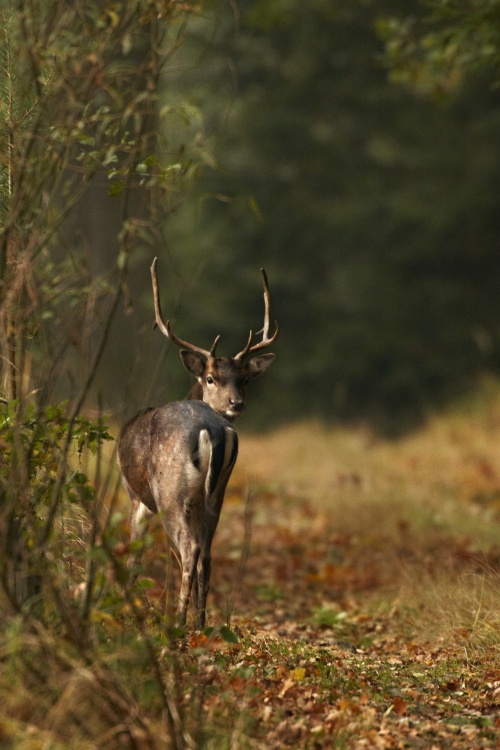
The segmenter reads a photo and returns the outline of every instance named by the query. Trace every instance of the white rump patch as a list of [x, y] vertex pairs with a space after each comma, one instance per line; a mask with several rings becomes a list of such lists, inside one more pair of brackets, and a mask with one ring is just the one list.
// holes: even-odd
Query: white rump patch
[[210, 434], [207, 429], [202, 429], [199, 434], [198, 447], [199, 452], [198, 456], [200, 472], [206, 474], [209, 469], [212, 453], [212, 444]]

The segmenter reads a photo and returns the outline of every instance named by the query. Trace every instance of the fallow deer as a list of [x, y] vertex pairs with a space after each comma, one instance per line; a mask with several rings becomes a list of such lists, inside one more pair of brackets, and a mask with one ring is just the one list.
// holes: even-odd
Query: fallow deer
[[123, 482], [132, 501], [131, 538], [133, 542], [143, 535], [147, 521], [152, 514], [160, 513], [165, 530], [178, 549], [181, 558], [182, 578], [178, 606], [179, 625], [185, 625], [192, 590], [194, 600], [197, 626], [203, 629], [205, 622], [206, 600], [209, 588], [211, 565], [211, 546], [218, 522], [226, 487], [237, 457], [238, 437], [230, 422], [241, 413], [245, 404], [245, 385], [252, 379], [265, 372], [274, 359], [274, 354], [261, 354], [245, 359], [275, 342], [280, 330], [276, 323], [273, 335], [269, 337], [269, 289], [266, 275], [263, 269], [265, 313], [261, 341], [254, 343], [252, 330], [243, 350], [234, 357], [217, 357], [215, 353], [220, 336], [216, 338], [210, 350], [205, 350], [181, 340], [172, 332], [169, 320], [165, 323], [161, 312], [155, 259], [151, 267], [155, 312], [155, 324], [168, 339], [181, 348], [181, 357], [185, 367], [198, 379], [185, 400], [140, 412], [122, 428], [118, 448], [118, 458]]

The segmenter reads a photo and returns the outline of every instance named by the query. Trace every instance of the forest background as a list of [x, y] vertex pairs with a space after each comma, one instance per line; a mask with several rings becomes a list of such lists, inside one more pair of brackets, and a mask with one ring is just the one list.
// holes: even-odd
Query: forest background
[[[188, 61], [164, 80], [164, 100], [195, 106], [208, 168], [185, 204], [166, 218], [164, 246], [158, 247], [164, 304], [181, 335], [204, 345], [221, 333], [221, 350], [231, 355], [260, 319], [259, 266], [265, 266], [272, 284], [273, 314], [280, 322], [279, 365], [271, 373], [272, 406], [256, 397], [243, 424], [267, 425], [314, 416], [329, 421], [348, 418], [369, 420], [382, 430], [399, 431], [413, 425], [429, 411], [477, 385], [484, 372], [498, 373], [500, 264], [498, 254], [499, 100], [495, 82], [495, 44], [485, 19], [467, 11], [469, 25], [441, 41], [438, 33], [450, 19], [429, 27], [427, 7], [415, 3], [367, 2], [286, 2], [273, 3], [243, 2], [214, 21], [196, 20], [182, 50]], [[112, 409], [131, 403], [116, 387], [116, 373], [135, 373], [127, 379], [134, 407], [144, 406], [152, 368], [164, 343], [150, 333], [151, 299], [148, 270], [152, 249], [137, 246], [132, 267], [134, 312], [116, 328], [116, 345], [106, 367], [103, 392], [113, 391]], [[155, 385], [155, 403], [185, 394], [187, 382], [174, 354], [162, 364]], [[99, 242], [98, 220], [92, 207], [94, 252], [109, 259], [114, 230], [103, 216], [107, 240]], [[167, 133], [169, 148], [186, 149], [186, 135]]]
[[[124, 180], [124, 152], [98, 154], [94, 135], [83, 124], [80, 145], [97, 160], [81, 185], [66, 183], [59, 200], [67, 215], [41, 256], [53, 284], [61, 271], [67, 285], [74, 271], [64, 267], [71, 256], [81, 265], [72, 285], [83, 290], [80, 302], [69, 292], [56, 314], [40, 296], [43, 323], [32, 321], [28, 339], [31, 356], [43, 363], [42, 328], [51, 324], [50, 337], [68, 349], [52, 385], [59, 396], [69, 397], [88, 366], [80, 360], [91, 308], [96, 321], [108, 303], [107, 291], [117, 283], [117, 259], [122, 273], [119, 283], [123, 293], [94, 385], [92, 400], [121, 419], [136, 409], [184, 396], [189, 384], [175, 354], [151, 327], [152, 299], [148, 269], [153, 255], [158, 255], [164, 309], [181, 337], [206, 345], [220, 332], [222, 352], [232, 354], [261, 317], [260, 266], [265, 266], [271, 281], [274, 316], [280, 321], [279, 362], [266, 385], [274, 392], [272, 406], [256, 397], [241, 426], [269, 425], [307, 417], [368, 420], [384, 431], [402, 431], [428, 412], [476, 385], [484, 373], [499, 373], [498, 259], [499, 101], [496, 83], [496, 3], [471, 4], [463, 11], [446, 2], [435, 5], [444, 15], [430, 22], [428, 8], [418, 3], [364, 2], [297, 2], [281, 0], [271, 6], [260, 2], [194, 7], [172, 59], [159, 72], [135, 178]], [[138, 60], [148, 42], [146, 31], [127, 55]], [[128, 107], [146, 81], [137, 69]], [[117, 54], [114, 71], [130, 62], [111, 47], [107, 54]], [[94, 331], [83, 348], [86, 359], [97, 342]], [[108, 80], [101, 85], [100, 96], [110, 95]], [[76, 280], [85, 265], [85, 280]], [[171, 36], [179, 29], [170, 21]]]

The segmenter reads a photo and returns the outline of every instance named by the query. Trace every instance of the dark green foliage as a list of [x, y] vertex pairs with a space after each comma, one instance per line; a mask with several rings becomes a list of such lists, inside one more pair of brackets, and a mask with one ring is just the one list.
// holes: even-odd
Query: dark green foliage
[[[101, 420], [94, 421], [80, 416], [68, 417], [66, 404], [53, 405], [40, 409], [32, 403], [24, 407], [17, 402], [1, 405], [0, 420], [0, 497], [2, 510], [0, 576], [4, 590], [15, 609], [40, 591], [39, 586], [44, 571], [46, 578], [45, 585], [64, 587], [68, 582], [62, 582], [60, 566], [55, 564], [54, 543], [57, 549], [71, 545], [71, 528], [76, 516], [87, 516], [83, 525], [88, 530], [88, 540], [80, 539], [76, 546], [84, 549], [91, 536], [92, 519], [97, 522], [99, 511], [94, 479], [92, 484], [81, 465], [82, 456], [87, 450], [95, 456], [103, 441], [112, 439]], [[65, 543], [59, 535], [61, 524], [55, 520], [64, 518], [62, 525], [68, 538]], [[86, 563], [84, 553], [78, 564], [84, 570]], [[50, 576], [46, 570], [47, 559], [52, 563]]]
[[[390, 84], [383, 61], [382, 30], [386, 19], [412, 11], [418, 19], [427, 12], [416, 3], [332, 2], [319, 1], [311, 4], [283, 2], [270, 10], [268, 4], [242, 1], [239, 34], [222, 27], [210, 57], [230, 55], [236, 69], [237, 87], [217, 156], [224, 169], [207, 173], [202, 186], [208, 197], [192, 211], [186, 208], [168, 222], [168, 231], [179, 269], [193, 286], [185, 292], [180, 318], [183, 334], [205, 343], [221, 332], [221, 348], [234, 355], [247, 330], [260, 322], [259, 265], [269, 271], [274, 311], [283, 332], [275, 347], [279, 356], [265, 383], [262, 399], [255, 397], [248, 410], [261, 423], [307, 416], [371, 419], [385, 429], [405, 429], [433, 408], [475, 384], [480, 373], [498, 370], [500, 263], [498, 259], [498, 188], [500, 181], [500, 110], [487, 78], [476, 78], [448, 92], [446, 98], [421, 97]], [[204, 92], [207, 110], [224, 110], [226, 74], [213, 63], [209, 78], [198, 72], [197, 92]], [[177, 366], [169, 360], [169, 373]]]
[[[0, 406], [0, 438], [3, 447], [0, 464], [0, 475], [4, 492], [18, 471], [28, 477], [33, 499], [40, 508], [49, 504], [61, 466], [67, 464], [67, 459], [64, 455], [64, 445], [68, 442], [68, 452], [79, 457], [86, 448], [95, 456], [102, 442], [113, 439], [100, 420], [94, 421], [79, 415], [72, 420], [67, 416], [67, 404], [51, 405], [39, 411], [31, 403], [20, 418], [18, 402]], [[74, 468], [67, 468], [62, 486], [66, 499], [71, 501], [94, 499], [94, 489], [90, 484], [85, 473]]]

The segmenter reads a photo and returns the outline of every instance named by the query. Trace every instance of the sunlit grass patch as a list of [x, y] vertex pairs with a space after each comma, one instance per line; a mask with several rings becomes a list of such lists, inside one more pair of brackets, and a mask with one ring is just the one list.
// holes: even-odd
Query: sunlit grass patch
[[463, 572], [451, 576], [449, 571], [432, 574], [418, 570], [408, 571], [407, 583], [403, 586], [400, 596], [400, 604], [411, 617], [414, 630], [417, 637], [455, 644], [472, 657], [477, 658], [481, 651], [495, 651], [500, 659], [500, 579], [498, 571], [493, 571], [485, 565], [483, 570]]

